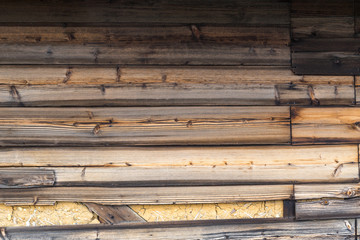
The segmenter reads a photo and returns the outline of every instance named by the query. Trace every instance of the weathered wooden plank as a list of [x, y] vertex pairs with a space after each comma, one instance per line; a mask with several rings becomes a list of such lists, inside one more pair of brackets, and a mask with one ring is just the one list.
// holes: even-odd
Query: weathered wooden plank
[[348, 183], [350, 184], [296, 184], [294, 187], [294, 193], [295, 199], [300, 200], [308, 199], [331, 198], [342, 198], [340, 199], [358, 197], [360, 196], [359, 192], [360, 186], [359, 184], [353, 183], [354, 184]]
[[[353, 77], [345, 76], [296, 76], [288, 68], [280, 67], [146, 67], [74, 67], [66, 68], [60, 66], [56, 67], [4, 66], [0, 68], [0, 84], [7, 84], [0, 87], [0, 106], [101, 106], [134, 106], [197, 105], [281, 105], [290, 104], [313, 105], [351, 105], [354, 101]], [[32, 86], [46, 84], [48, 86]]]
[[149, 44], [147, 43], [134, 45], [125, 43], [120, 45], [96, 44], [67, 44], [63, 43], [53, 44], [0, 44], [0, 64], [97, 64], [134, 64], [167, 65], [271, 65], [286, 66], [290, 65], [290, 54], [289, 47], [285, 46], [244, 46], [236, 44], [199, 43], [185, 43], [178, 42], [169, 44]]
[[340, 199], [328, 199], [309, 201], [297, 201], [295, 207], [296, 205], [296, 219], [300, 220], [313, 219], [329, 219], [355, 217], [360, 217], [360, 201], [358, 197], [353, 199], [348, 199], [344, 200]]
[[260, 24], [289, 24], [289, 4], [287, 1], [275, 0], [261, 0], [257, 1], [245, 0], [206, 1], [202, 0], [175, 0], [170, 2], [161, 0], [157, 1], [123, 1], [117, 0], [109, 2], [105, 2], [98, 0], [91, 0], [84, 4], [81, 0], [53, 2], [44, 2], [40, 0], [33, 1], [31, 5], [25, 0], [18, 0], [14, 1], [3, 1], [1, 6], [4, 10], [0, 17], [0, 23], [22, 23], [26, 22], [49, 23], [111, 23], [182, 23], [190, 24], [201, 23], [226, 23], [249, 24], [259, 25]]
[[103, 205], [92, 203], [85, 203], [85, 204], [89, 209], [89, 210], [93, 212], [99, 216], [101, 222], [103, 223], [112, 224], [110, 225], [117, 224], [127, 222], [147, 222], [135, 212], [128, 206], [115, 206]]
[[[101, 148], [79, 149], [73, 148], [5, 149], [0, 152], [0, 166], [43, 166], [55, 172], [57, 186], [142, 186], [197, 185], [205, 184], [220, 185], [224, 184], [269, 183], [320, 182], [353, 182], [358, 180], [357, 146], [346, 146], [290, 147], [285, 146], [265, 147], [215, 147], [185, 148], [172, 147], [160, 148]], [[29, 168], [19, 167], [17, 169], [20, 174], [22, 169], [26, 172]], [[48, 166], [59, 166], [54, 169]]]
[[55, 176], [54, 171], [50, 170], [40, 169], [35, 169], [27, 168], [29, 169], [7, 168], [0, 168], [0, 188], [26, 188], [46, 186], [50, 186], [54, 185], [55, 181]]
[[98, 26], [98, 24], [91, 24], [91, 26], [74, 25], [62, 26], [21, 26], [17, 25], [13, 26], [0, 26], [0, 30], [1, 34], [0, 43], [45, 43], [49, 44], [58, 43], [80, 44], [103, 43], [111, 44], [122, 43], [128, 43], [135, 44], [147, 42], [148, 43], [166, 43], [170, 44], [175, 42], [215, 42], [220, 44], [235, 43], [249, 46], [260, 45], [289, 45], [290, 41], [289, 30], [287, 25], [267, 26], [234, 26], [234, 24], [214, 24], [210, 25], [198, 24], [187, 25], [181, 24], [141, 24], [120, 24], [116, 26]]
[[353, 52], [354, 54], [358, 51], [360, 47], [360, 43], [359, 38], [352, 38], [348, 37], [350, 38], [342, 38], [320, 39], [304, 39], [297, 41], [292, 44], [292, 51], [297, 52]]
[[107, 205], [153, 204], [176, 204], [207, 203], [223, 203], [241, 201], [256, 201], [273, 200], [290, 199], [293, 192], [293, 185], [240, 185], [238, 186], [195, 186], [173, 187], [126, 187], [122, 188], [106, 187], [63, 187], [41, 188], [31, 188], [19, 190], [17, 189], [2, 189], [0, 192], [0, 202], [10, 205], [18, 205], [39, 204], [58, 201], [73, 202], [84, 202], [97, 203]]
[[360, 2], [356, 0], [354, 1], [355, 7], [355, 34], [358, 36], [360, 36]]
[[360, 120], [360, 108], [350, 107], [342, 107], [322, 108], [292, 107], [291, 111], [292, 131], [292, 140], [294, 144], [298, 144], [345, 143], [360, 143], [360, 138], [359, 126]]
[[290, 140], [289, 107], [282, 107], [186, 107], [142, 108], [2, 108], [0, 112], [0, 146], [23, 145], [43, 146], [56, 145], [86, 146], [93, 145], [165, 145], [244, 144], [288, 144]]
[[355, 239], [355, 219], [343, 219], [345, 220], [311, 221], [289, 222], [278, 222], [254, 224], [239, 224], [237, 220], [229, 221], [223, 221], [219, 220], [213, 221], [194, 221], [163, 223], [131, 223], [113, 226], [101, 226], [97, 225], [87, 226], [72, 226], [42, 227], [41, 230], [37, 227], [18, 228], [10, 227], [3, 230], [4, 234], [11, 239], [63, 239], [98, 239], [197, 239], [265, 239], [333, 239]]

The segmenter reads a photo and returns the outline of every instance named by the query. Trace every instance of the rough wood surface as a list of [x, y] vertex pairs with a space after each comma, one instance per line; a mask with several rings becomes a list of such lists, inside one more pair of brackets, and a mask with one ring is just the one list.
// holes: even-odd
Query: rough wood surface
[[360, 185], [355, 183], [351, 184], [351, 183], [345, 184], [298, 184], [294, 186], [294, 193], [295, 199], [299, 200], [308, 199], [331, 198], [342, 198], [340, 199], [359, 197], [360, 195]]
[[2, 108], [0, 114], [0, 145], [4, 146], [15, 145], [30, 145], [34, 146], [65, 145], [79, 146], [100, 145], [198, 145], [209, 144], [213, 145], [220, 144], [266, 144], [271, 143], [288, 144], [290, 140], [289, 107], [282, 107], [190, 107], [146, 108]]
[[78, 226], [54, 227], [44, 227], [40, 229], [35, 227], [19, 228], [7, 228], [2, 231], [9, 239], [61, 239], [65, 238], [70, 239], [167, 239], [205, 239], [269, 239], [280, 239], [284, 240], [297, 239], [355, 239], [355, 219], [346, 219], [344, 220], [333, 220], [313, 222], [312, 221], [267, 223], [257, 224], [240, 224], [235, 221], [208, 221], [176, 222], [159, 224], [143, 223], [139, 223], [125, 224], [113, 226], [101, 226], [97, 225], [80, 227]]
[[300, 220], [313, 219], [324, 219], [345, 218], [356, 217], [356, 218], [360, 216], [360, 201], [358, 197], [353, 199], [348, 199], [344, 200], [336, 199], [328, 199], [309, 201], [297, 201], [295, 207], [296, 205], [296, 219]]
[[296, 144], [318, 144], [325, 143], [323, 144], [336, 143], [360, 143], [360, 108], [352, 107], [345, 107], [317, 108], [293, 107], [291, 110], [292, 132], [292, 141]]
[[85, 203], [86, 206], [99, 217], [101, 222], [113, 225], [116, 224], [127, 222], [144, 222], [146, 221], [142, 218], [134, 211], [128, 206], [115, 206], [103, 205], [92, 203]]
[[279, 146], [244, 147], [187, 147], [133, 148], [6, 148], [0, 149], [0, 167], [23, 167], [17, 168], [19, 172], [26, 167], [43, 167], [55, 171], [57, 185], [85, 185], [89, 186], [102, 185], [170, 185], [245, 183], [264, 183], [275, 182], [279, 183], [308, 182], [349, 182], [358, 180], [358, 169], [357, 164], [358, 150], [356, 145], [345, 145], [341, 146], [317, 146], [301, 147]]
[[289, 4], [287, 1], [275, 0], [261, 0], [257, 1], [245, 0], [240, 1], [236, 0], [214, 1], [208, 0], [174, 0], [170, 2], [166, 1], [123, 1], [117, 0], [109, 2], [104, 2], [100, 0], [94, 0], [88, 1], [85, 5], [82, 0], [77, 0], [69, 2], [62, 1], [58, 2], [44, 2], [40, 0], [35, 0], [30, 4], [25, 0], [7, 0], [2, 2], [2, 8], [7, 10], [2, 12], [0, 18], [0, 22], [4, 24], [9, 23], [86, 23], [181, 23], [189, 24], [204, 23], [227, 23], [255, 25], [263, 24], [286, 25], [289, 23]]
[[126, 187], [122, 188], [100, 187], [63, 187], [41, 188], [32, 188], [19, 190], [17, 189], [2, 189], [0, 192], [0, 202], [10, 205], [23, 205], [40, 204], [59, 201], [70, 202], [86, 202], [97, 203], [107, 205], [153, 204], [172, 204], [209, 203], [226, 203], [240, 201], [258, 201], [273, 200], [290, 199], [293, 193], [293, 185], [240, 185], [238, 186], [205, 186], [163, 187]]
[[29, 169], [7, 168], [0, 168], [0, 188], [26, 188], [46, 186], [50, 186], [54, 185], [55, 181], [55, 176], [54, 171], [50, 170], [40, 169], [35, 169], [27, 168]]

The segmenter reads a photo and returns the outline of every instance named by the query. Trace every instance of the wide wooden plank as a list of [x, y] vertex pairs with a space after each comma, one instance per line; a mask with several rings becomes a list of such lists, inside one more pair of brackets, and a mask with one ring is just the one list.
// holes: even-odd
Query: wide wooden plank
[[175, 0], [170, 2], [162, 0], [150, 1], [127, 1], [115, 0], [110, 2], [106, 2], [99, 0], [93, 0], [89, 1], [85, 4], [80, 0], [71, 1], [47, 2], [36, 0], [30, 4], [25, 0], [17, 0], [15, 1], [8, 0], [2, 1], [1, 6], [4, 10], [0, 17], [0, 23], [45, 23], [119, 23], [184, 23], [188, 24], [203, 23], [226, 23], [249, 24], [259, 25], [260, 24], [289, 24], [289, 4], [287, 1], [275, 0], [261, 0], [257, 1], [245, 0], [227, 0], [223, 1], [218, 0], [214, 1], [210, 0]]
[[[283, 105], [290, 104], [313, 105], [351, 105], [354, 101], [353, 77], [347, 76], [296, 76], [286, 67], [163, 67], [71, 67], [3, 66], [0, 69], [0, 84], [6, 84], [0, 87], [0, 105], [5, 106], [124, 106], [209, 105]], [[46, 84], [46, 86], [33, 86]]]
[[128, 206], [115, 206], [103, 205], [92, 203], [85, 203], [86, 206], [99, 217], [101, 222], [103, 223], [112, 224], [110, 225], [117, 224], [127, 222], [147, 222]]
[[358, 197], [353, 199], [348, 199], [344, 200], [340, 199], [328, 199], [309, 201], [297, 201], [295, 207], [296, 205], [296, 219], [300, 220], [313, 219], [332, 219], [337, 218], [356, 217], [360, 217], [360, 209], [359, 211], [360, 201]]
[[83, 226], [41, 227], [43, 228], [36, 227], [18, 228], [10, 227], [3, 230], [7, 237], [11, 239], [62, 239], [65, 237], [67, 239], [179, 239], [244, 239], [335, 239], [354, 239], [356, 226], [354, 219], [343, 219], [345, 220], [311, 221], [289, 222], [275, 222], [255, 224], [239, 224], [237, 220], [229, 221], [223, 221], [219, 220], [213, 221], [194, 221], [163, 223], [132, 223], [113, 226], [101, 226], [97, 225], [87, 226]]
[[83, 184], [87, 185], [100, 184], [139, 184], [143, 185], [162, 184], [180, 184], [211, 183], [215, 184], [228, 183], [305, 182], [349, 182], [358, 180], [358, 169], [357, 164], [358, 150], [356, 145], [343, 145], [339, 146], [310, 146], [306, 147], [274, 146], [248, 147], [191, 147], [105, 148], [0, 148], [0, 167], [23, 167], [15, 169], [27, 169], [24, 167], [45, 167], [56, 172], [57, 184]]
[[210, 203], [226, 203], [240, 201], [256, 201], [273, 200], [290, 199], [293, 193], [293, 185], [236, 185], [234, 186], [195, 186], [173, 187], [126, 187], [122, 188], [106, 187], [65, 187], [29, 188], [20, 190], [16, 189], [2, 189], [0, 192], [0, 202], [10, 205], [48, 204], [52, 202], [62, 201], [67, 202], [84, 202], [97, 203], [107, 205], [153, 204], [175, 204]]
[[303, 144], [350, 143], [360, 143], [360, 138], [359, 126], [360, 120], [360, 108], [352, 107], [341, 107], [321, 108], [299, 107], [292, 107], [291, 111], [292, 131], [292, 140], [294, 144]]
[[7, 168], [0, 168], [0, 188], [26, 188], [33, 187], [50, 186], [54, 185], [55, 181], [55, 176], [54, 171], [50, 170], [40, 169], [35, 169], [27, 168], [29, 169]]
[[285, 46], [244, 46], [236, 44], [199, 43], [185, 43], [178, 42], [169, 44], [154, 44], [150, 43], [138, 44], [130, 44], [124, 43], [120, 45], [96, 44], [68, 44], [64, 43], [52, 44], [0, 44], [0, 64], [106, 64], [133, 64], [166, 65], [271, 65], [286, 66], [290, 65], [290, 54], [289, 47]]
[[61, 43], [78, 44], [105, 43], [109, 44], [126, 43], [136, 44], [145, 42], [150, 43], [158, 43], [167, 44], [182, 42], [214, 42], [219, 44], [238, 43], [246, 46], [267, 45], [289, 45], [290, 41], [289, 29], [287, 25], [268, 26], [262, 25], [255, 26], [227, 24], [193, 24], [191, 25], [185, 24], [120, 24], [116, 26], [103, 26], [95, 23], [88, 26], [70, 24], [66, 26], [21, 26], [17, 25], [9, 26], [0, 26], [1, 37], [0, 44], [19, 43], [48, 43], [46, 44]]
[[212, 145], [221, 144], [288, 144], [290, 140], [289, 107], [177, 107], [149, 108], [2, 108], [0, 112], [0, 145], [4, 146], [25, 145], [41, 146], [58, 145], [85, 146], [94, 145], [199, 145], [208, 144]]
[[360, 185], [356, 183], [349, 183], [347, 184], [296, 184], [294, 187], [294, 193], [295, 199], [300, 200], [308, 199], [331, 198], [342, 198], [340, 199], [359, 197], [360, 195], [359, 193]]

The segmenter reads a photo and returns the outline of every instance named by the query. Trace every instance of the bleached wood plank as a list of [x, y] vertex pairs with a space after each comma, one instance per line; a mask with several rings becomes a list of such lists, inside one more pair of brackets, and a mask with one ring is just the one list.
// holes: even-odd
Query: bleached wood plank
[[352, 198], [360, 196], [359, 193], [360, 185], [356, 183], [344, 183], [342, 184], [295, 184], [294, 189], [295, 199], [300, 200], [308, 199], [331, 198], [342, 198], [340, 199], [348, 198]]

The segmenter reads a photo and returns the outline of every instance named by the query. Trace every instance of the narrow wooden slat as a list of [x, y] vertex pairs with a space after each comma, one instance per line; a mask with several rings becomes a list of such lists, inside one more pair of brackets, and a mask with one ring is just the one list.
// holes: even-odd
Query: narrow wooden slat
[[0, 44], [0, 64], [94, 64], [98, 65], [105, 64], [121, 64], [166, 65], [271, 65], [286, 66], [290, 65], [290, 54], [289, 47], [283, 46], [261, 46], [249, 47], [236, 44], [194, 43], [148, 44], [150, 43], [138, 44], [126, 44], [118, 45], [96, 44], [68, 44]]
[[55, 171], [57, 185], [150, 185], [214, 184], [237, 183], [264, 183], [275, 182], [279, 183], [306, 182], [349, 182], [358, 180], [357, 152], [357, 145], [345, 145], [343, 146], [320, 146], [298, 147], [281, 146], [243, 147], [194, 147], [136, 148], [17, 148], [0, 150], [0, 167], [19, 167], [19, 172], [26, 167], [43, 167]]
[[292, 195], [293, 185], [241, 185], [239, 186], [214, 186], [158, 187], [132, 187], [126, 188], [94, 187], [63, 187], [41, 188], [23, 189], [20, 191], [17, 189], [2, 189], [0, 192], [0, 202], [10, 205], [15, 205], [42, 204], [42, 202], [62, 201], [67, 202], [84, 202], [97, 203], [107, 205], [155, 204], [175, 204], [210, 203], [224, 203], [240, 201], [256, 201], [273, 200], [290, 199]]
[[222, 1], [200, 0], [175, 0], [170, 2], [166, 1], [121, 1], [117, 0], [109, 2], [104, 2], [100, 0], [95, 0], [87, 1], [86, 5], [80, 0], [68, 2], [44, 2], [40, 0], [35, 0], [30, 4], [25, 0], [19, 0], [13, 1], [7, 0], [2, 2], [1, 9], [6, 9], [0, 16], [0, 23], [22, 23], [26, 22], [47, 23], [109, 23], [182, 23], [190, 24], [199, 23], [227, 23], [250, 24], [258, 25], [261, 24], [289, 24], [289, 4], [287, 1], [275, 0], [262, 0], [258, 1], [244, 0], [228, 0]]
[[129, 43], [133, 44], [146, 42], [151, 43], [198, 42], [214, 42], [221, 44], [236, 43], [249, 46], [260, 45], [288, 45], [290, 41], [288, 26], [284, 26], [280, 25], [276, 26], [235, 26], [232, 24], [214, 24], [210, 25], [198, 24], [187, 25], [181, 24], [120, 24], [117, 26], [98, 26], [98, 24], [91, 24], [91, 26], [43, 26], [0, 26], [0, 30], [1, 34], [0, 43], [46, 43], [50, 44], [55, 43], [83, 44], [100, 43], [114, 44], [117, 43]]
[[288, 68], [280, 67], [146, 67], [94, 67], [58, 67], [2, 66], [0, 70], [0, 84], [7, 84], [0, 87], [0, 105], [5, 106], [135, 106], [214, 105], [281, 105], [290, 104], [313, 105], [351, 105], [354, 101], [353, 76], [329, 76], [325, 77], [313, 76], [296, 76]]
[[353, 184], [350, 183], [348, 184], [299, 184], [295, 185], [294, 191], [295, 199], [300, 200], [308, 199], [331, 198], [342, 198], [340, 199], [359, 197], [360, 195], [359, 193], [360, 185], [355, 183]]
[[50, 170], [38, 169], [28, 169], [6, 168], [0, 168], [0, 188], [26, 188], [46, 186], [50, 186], [54, 185], [55, 181], [55, 176], [54, 171]]
[[359, 198], [340, 200], [336, 199], [329, 199], [309, 201], [296, 201], [296, 219], [300, 220], [313, 219], [332, 219], [337, 218], [360, 217], [360, 209], [359, 211], [360, 201]]
[[85, 204], [89, 209], [91, 211], [98, 215], [101, 221], [105, 223], [113, 225], [116, 224], [127, 222], [147, 222], [142, 218], [128, 206], [117, 206], [101, 205], [93, 203], [85, 203]]
[[61, 145], [83, 146], [96, 145], [190, 145], [195, 144], [200, 145], [209, 144], [213, 145], [220, 144], [264, 144], [271, 143], [288, 144], [290, 136], [289, 107], [205, 107], [169, 107], [167, 108], [2, 108], [0, 112], [0, 145], [4, 146], [15, 145], [32, 145], [38, 146]]
[[46, 239], [60, 236], [69, 239], [173, 239], [237, 239], [290, 239], [355, 239], [355, 219], [343, 219], [345, 220], [311, 221], [289, 222], [278, 222], [255, 224], [240, 224], [235, 221], [223, 221], [219, 220], [213, 221], [196, 221], [161, 223], [139, 223], [125, 224], [113, 226], [101, 226], [97, 225], [87, 226], [70, 226], [44, 227], [40, 229], [38, 227], [16, 228], [10, 227], [3, 230], [9, 239]]
[[354, 1], [355, 5], [355, 34], [358, 36], [360, 36], [360, 2], [358, 1]]
[[294, 107], [291, 109], [292, 131], [292, 137], [293, 143], [298, 144], [343, 143], [356, 143], [360, 142], [360, 108], [348, 107], [316, 108]]

